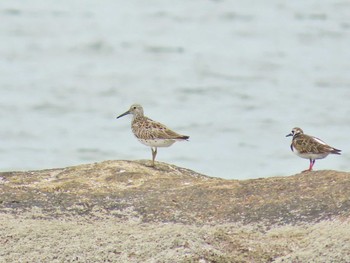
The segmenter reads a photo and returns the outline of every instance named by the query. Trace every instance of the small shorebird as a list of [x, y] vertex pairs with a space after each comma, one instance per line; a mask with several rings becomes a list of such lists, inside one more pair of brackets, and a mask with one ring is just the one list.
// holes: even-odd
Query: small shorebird
[[339, 150], [328, 145], [324, 142], [318, 138], [308, 135], [304, 134], [301, 128], [296, 127], [292, 129], [290, 134], [286, 135], [286, 137], [293, 136], [292, 142], [290, 147], [293, 152], [300, 157], [303, 158], [309, 159], [310, 163], [309, 167], [310, 168], [302, 172], [313, 170], [312, 169], [316, 159], [322, 159], [326, 157], [330, 154], [336, 154], [340, 155], [341, 150]]
[[118, 116], [117, 119], [128, 114], [132, 114], [133, 118], [131, 123], [131, 127], [132, 131], [138, 140], [143, 144], [151, 147], [152, 153], [152, 166], [156, 165], [154, 162], [157, 154], [157, 147], [168, 147], [177, 141], [181, 141], [189, 139], [189, 136], [181, 135], [171, 130], [164, 125], [158, 122], [152, 120], [145, 116], [142, 106], [138, 104], [133, 104], [128, 111]]

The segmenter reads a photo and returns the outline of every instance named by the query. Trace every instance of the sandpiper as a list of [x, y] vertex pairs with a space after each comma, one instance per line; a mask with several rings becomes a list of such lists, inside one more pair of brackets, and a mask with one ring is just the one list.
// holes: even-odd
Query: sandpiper
[[314, 164], [316, 159], [322, 159], [326, 157], [330, 154], [336, 154], [340, 155], [341, 150], [332, 147], [328, 145], [324, 142], [318, 138], [308, 135], [304, 134], [301, 128], [296, 127], [292, 129], [290, 134], [286, 135], [286, 137], [293, 136], [292, 142], [290, 147], [293, 152], [300, 157], [303, 158], [309, 159], [310, 163], [309, 168], [303, 172], [312, 170]]
[[156, 165], [155, 164], [155, 160], [157, 153], [157, 147], [168, 147], [177, 141], [181, 141], [189, 139], [189, 136], [179, 134], [171, 130], [164, 125], [158, 122], [152, 120], [144, 115], [143, 107], [138, 104], [133, 104], [128, 111], [118, 116], [117, 119], [128, 114], [132, 114], [133, 118], [131, 124], [131, 128], [133, 133], [140, 142], [145, 145], [151, 147], [152, 153], [152, 166]]

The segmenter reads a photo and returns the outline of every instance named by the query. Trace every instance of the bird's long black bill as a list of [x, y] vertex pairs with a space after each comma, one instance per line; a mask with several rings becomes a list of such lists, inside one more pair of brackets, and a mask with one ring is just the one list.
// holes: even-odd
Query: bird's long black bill
[[286, 136], [286, 137], [293, 136], [293, 134], [291, 133], [287, 135]]
[[126, 111], [126, 112], [122, 114], [115, 118], [117, 119], [126, 115], [130, 114], [130, 111]]

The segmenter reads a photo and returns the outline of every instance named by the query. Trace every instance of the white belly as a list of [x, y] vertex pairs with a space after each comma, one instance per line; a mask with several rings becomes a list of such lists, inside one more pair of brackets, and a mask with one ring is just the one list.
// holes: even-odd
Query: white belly
[[147, 146], [154, 147], [168, 147], [172, 145], [172, 144], [176, 142], [176, 140], [168, 139], [154, 139], [152, 140], [138, 139], [141, 143]]
[[294, 153], [300, 157], [302, 158], [315, 160], [316, 159], [322, 159], [326, 157], [330, 153], [322, 153], [318, 154], [310, 153], [300, 153], [295, 149], [294, 148]]

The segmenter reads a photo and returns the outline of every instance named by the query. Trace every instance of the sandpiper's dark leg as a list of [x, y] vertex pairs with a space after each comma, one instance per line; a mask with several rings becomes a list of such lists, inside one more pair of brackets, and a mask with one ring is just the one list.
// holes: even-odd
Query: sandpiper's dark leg
[[155, 160], [157, 153], [157, 147], [154, 147], [154, 150], [153, 147], [151, 147], [152, 153], [152, 166], [155, 166]]

